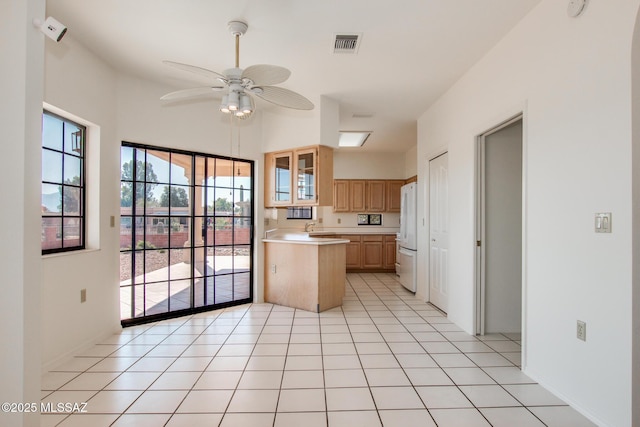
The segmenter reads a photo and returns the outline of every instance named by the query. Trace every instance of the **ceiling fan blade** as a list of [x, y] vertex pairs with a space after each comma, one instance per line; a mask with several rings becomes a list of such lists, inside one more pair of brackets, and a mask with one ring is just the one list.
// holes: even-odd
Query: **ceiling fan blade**
[[277, 105], [288, 108], [302, 110], [311, 110], [314, 108], [314, 104], [302, 95], [287, 89], [275, 86], [261, 86], [246, 90], [249, 92], [259, 97], [264, 100]]
[[273, 85], [281, 83], [287, 80], [291, 73], [288, 69], [278, 66], [263, 64], [258, 64], [247, 67], [243, 72], [242, 78], [247, 78], [253, 81], [254, 85]]
[[227, 77], [219, 73], [203, 68], [187, 64], [164, 60], [163, 63], [172, 67], [204, 76], [213, 80], [219, 79], [223, 79], [223, 81], [227, 82]]
[[164, 100], [177, 100], [184, 99], [197, 96], [208, 95], [216, 91], [220, 91], [226, 88], [221, 86], [217, 87], [216, 86], [212, 87], [208, 86], [209, 87], [200, 87], [181, 90], [176, 91], [168, 93], [164, 95], [159, 99]]

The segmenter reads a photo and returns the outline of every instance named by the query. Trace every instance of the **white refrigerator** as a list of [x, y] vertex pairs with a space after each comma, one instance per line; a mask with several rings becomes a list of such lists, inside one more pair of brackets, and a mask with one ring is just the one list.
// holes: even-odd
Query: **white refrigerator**
[[399, 278], [400, 283], [411, 292], [416, 292], [417, 286], [416, 280], [417, 258], [417, 190], [416, 183], [405, 184], [401, 189], [401, 203], [400, 230], [397, 239], [396, 273]]

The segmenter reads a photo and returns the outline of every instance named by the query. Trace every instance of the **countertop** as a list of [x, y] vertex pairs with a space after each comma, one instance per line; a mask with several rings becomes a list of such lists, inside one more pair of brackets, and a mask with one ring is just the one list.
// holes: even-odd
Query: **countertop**
[[350, 242], [349, 240], [330, 237], [322, 237], [322, 232], [312, 232], [308, 233], [304, 232], [287, 231], [283, 232], [278, 232], [278, 229], [271, 232], [267, 232], [267, 237], [261, 240], [262, 242], [271, 243], [303, 244], [310, 245], [324, 245], [345, 244]]

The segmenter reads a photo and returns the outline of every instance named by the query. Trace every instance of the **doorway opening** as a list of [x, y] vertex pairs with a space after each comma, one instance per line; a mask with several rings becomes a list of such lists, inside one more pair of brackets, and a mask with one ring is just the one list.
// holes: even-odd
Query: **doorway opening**
[[521, 114], [477, 137], [477, 169], [476, 258], [476, 333], [480, 335], [500, 333], [520, 344], [522, 331], [522, 309], [523, 281], [522, 277], [523, 219], [523, 120]]

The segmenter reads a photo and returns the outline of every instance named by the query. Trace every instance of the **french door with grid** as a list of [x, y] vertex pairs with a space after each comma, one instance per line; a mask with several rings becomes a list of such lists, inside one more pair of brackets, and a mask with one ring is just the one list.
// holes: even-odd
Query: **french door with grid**
[[121, 323], [128, 325], [250, 302], [252, 298], [253, 161], [147, 146], [123, 142], [121, 152], [120, 288]]

